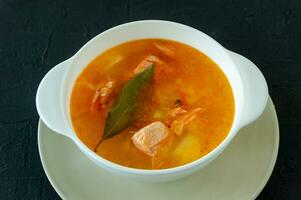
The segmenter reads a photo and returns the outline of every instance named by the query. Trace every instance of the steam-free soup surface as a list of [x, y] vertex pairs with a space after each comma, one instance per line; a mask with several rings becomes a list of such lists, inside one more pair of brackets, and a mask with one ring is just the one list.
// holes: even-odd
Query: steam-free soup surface
[[[115, 163], [125, 166], [144, 169], [156, 169], [176, 167], [193, 161], [207, 154], [223, 141], [231, 128], [234, 116], [234, 100], [231, 88], [226, 77], [219, 67], [208, 57], [199, 51], [189, 46], [173, 41], [157, 39], [143, 39], [124, 43], [108, 50], [96, 57], [83, 71], [76, 80], [71, 97], [71, 116], [74, 129], [82, 142], [102, 157]], [[143, 70], [147, 64], [154, 64], [154, 75], [147, 85], [140, 93], [135, 104], [135, 110], [132, 114], [133, 119], [130, 125], [115, 136], [102, 140], [106, 121], [108, 117], [108, 112], [116, 100], [124, 85]], [[143, 149], [134, 138], [139, 139], [137, 132], [153, 123], [161, 127], [169, 134], [152, 149]], [[184, 118], [185, 123], [179, 124]], [[145, 131], [138, 134], [147, 134]]]

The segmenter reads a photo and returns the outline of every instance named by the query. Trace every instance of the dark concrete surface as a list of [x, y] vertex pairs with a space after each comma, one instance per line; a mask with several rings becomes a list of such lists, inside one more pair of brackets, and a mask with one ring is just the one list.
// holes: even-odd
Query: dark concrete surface
[[113, 26], [130, 21], [145, 19], [164, 19], [183, 23], [201, 30], [214, 38], [227, 48], [246, 56], [259, 66], [267, 79], [271, 95], [277, 110], [280, 123], [281, 138], [279, 155], [275, 169], [268, 183], [258, 198], [266, 200], [290, 200], [301, 199], [301, 70], [301, 0], [260, 0], [246, 1], [236, 0], [184, 1], [176, 0], [172, 1], [154, 0], [149, 1], [141, 0], [115, 1], [103, 0], [87, 1], [73, 0], [66, 1], [58, 0], [49, 1], [29, 0], [0, 0], [0, 157], [0, 199], [7, 200], [35, 200], [60, 199], [46, 178], [40, 162], [37, 145], [37, 124], [39, 119], [35, 106], [35, 95], [39, 82], [46, 73], [50, 69], [56, 64], [71, 56], [84, 44], [95, 35]]

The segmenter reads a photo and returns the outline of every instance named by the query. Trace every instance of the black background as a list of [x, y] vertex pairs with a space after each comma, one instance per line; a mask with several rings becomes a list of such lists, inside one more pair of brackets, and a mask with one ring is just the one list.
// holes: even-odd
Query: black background
[[39, 157], [37, 145], [37, 124], [39, 119], [35, 106], [35, 94], [39, 83], [48, 70], [58, 63], [73, 55], [78, 49], [94, 36], [107, 29], [119, 24], [131, 21], [145, 19], [164, 19], [183, 23], [199, 29], [214, 38], [227, 48], [246, 56], [259, 66], [267, 80], [272, 98], [276, 107], [280, 123], [280, 146], [278, 160], [274, 171], [267, 185], [258, 198], [270, 200], [301, 199], [301, 77], [301, 1], [297, 0], [253, 0], [241, 1], [237, 0], [183, 1], [144, 0], [114, 1], [105, 0], [87, 1], [72, 0], [66, 1], [56, 0], [52, 1], [24, 0], [0, 0], [0, 199], [28, 199], [33, 200], [60, 199], [48, 181], [43, 171]]

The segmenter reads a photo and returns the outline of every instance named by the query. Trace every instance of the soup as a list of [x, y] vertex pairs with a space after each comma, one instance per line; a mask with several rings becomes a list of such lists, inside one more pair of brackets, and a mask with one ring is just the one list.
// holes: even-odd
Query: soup
[[144, 169], [160, 169], [176, 167], [196, 160], [207, 154], [221, 143], [230, 131], [234, 117], [234, 99], [231, 87], [226, 77], [220, 68], [208, 57], [199, 51], [187, 45], [174, 41], [159, 39], [144, 39], [124, 43], [114, 47], [99, 55], [84, 69], [75, 82], [71, 97], [70, 111], [73, 127], [80, 140], [100, 156], [115, 163], [128, 167]]

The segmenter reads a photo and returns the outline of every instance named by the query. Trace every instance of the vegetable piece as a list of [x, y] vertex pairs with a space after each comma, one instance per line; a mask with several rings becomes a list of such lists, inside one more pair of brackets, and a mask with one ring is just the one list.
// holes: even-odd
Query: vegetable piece
[[174, 120], [171, 124], [171, 129], [175, 134], [179, 136], [182, 135], [185, 125], [186, 125], [190, 122], [196, 117], [199, 112], [203, 110], [202, 108], [196, 108], [189, 111], [185, 114], [182, 115], [178, 118]]
[[200, 156], [200, 152], [202, 148], [202, 144], [201, 144], [199, 136], [195, 133], [189, 132], [186, 133], [188, 134], [183, 135], [177, 144], [172, 153], [170, 153], [171, 158], [175, 163], [177, 165], [181, 165], [184, 163], [192, 162], [194, 160], [198, 159]]
[[115, 55], [106, 66], [106, 70], [108, 70], [115, 65], [124, 59], [124, 56], [122, 55]]
[[156, 120], [162, 120], [165, 116], [165, 112], [163, 110], [159, 109], [157, 110], [153, 113], [152, 118], [154, 118]]
[[88, 81], [86, 80], [81, 80], [83, 81], [79, 81], [78, 84], [80, 84], [91, 90], [95, 90], [97, 88], [95, 86]]
[[176, 137], [174, 133], [171, 131], [170, 130], [169, 136], [163, 141], [159, 144], [156, 150], [156, 154], [152, 157], [151, 158], [152, 169], [158, 169], [165, 168], [169, 166], [168, 161], [169, 163], [169, 158], [176, 146], [178, 137]]
[[163, 54], [169, 57], [173, 57], [175, 54], [171, 47], [167, 47], [167, 45], [160, 42], [157, 42], [153, 43], [155, 47], [159, 49]]
[[154, 73], [154, 64], [148, 66], [144, 71], [138, 74], [125, 84], [118, 96], [116, 101], [114, 105], [110, 108], [106, 122], [103, 137], [103, 139], [107, 139], [117, 134], [121, 131], [129, 126], [132, 122], [134, 118], [131, 114], [134, 111], [137, 97], [144, 85], [150, 81]]
[[170, 132], [169, 128], [164, 124], [163, 123], [158, 121], [159, 122], [154, 122], [144, 127], [138, 131], [132, 136], [132, 140], [135, 146], [141, 151], [149, 156], [153, 157], [156, 153], [160, 143], [169, 136], [169, 132]]

